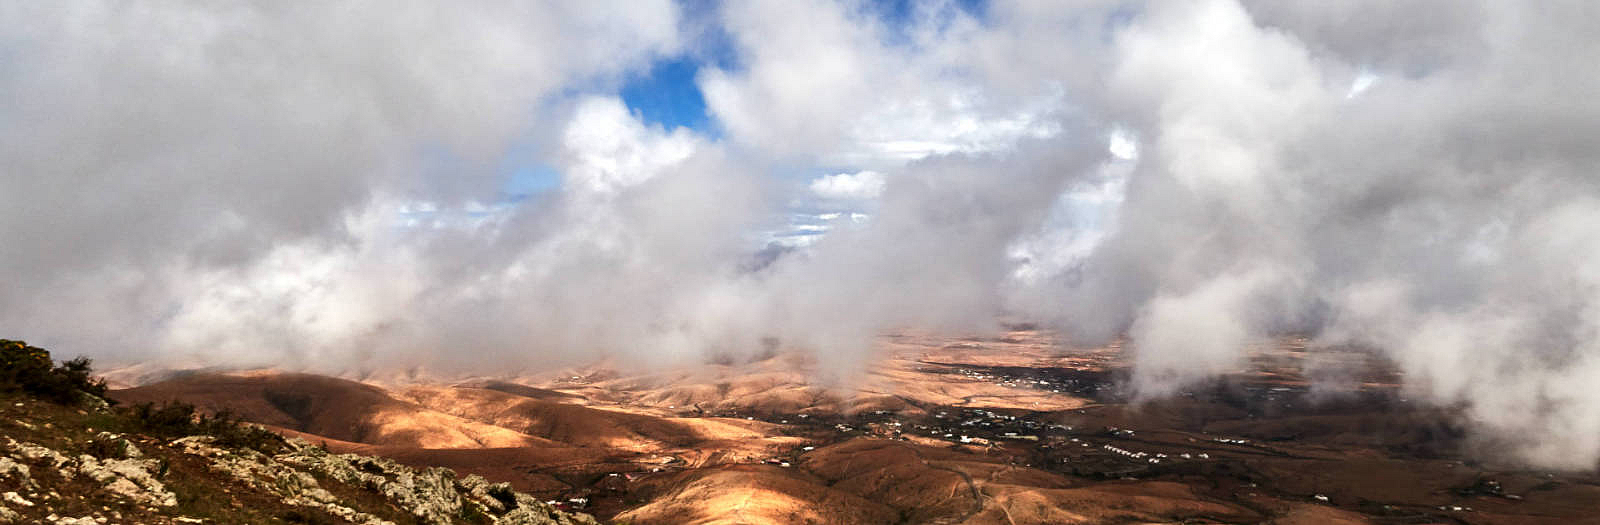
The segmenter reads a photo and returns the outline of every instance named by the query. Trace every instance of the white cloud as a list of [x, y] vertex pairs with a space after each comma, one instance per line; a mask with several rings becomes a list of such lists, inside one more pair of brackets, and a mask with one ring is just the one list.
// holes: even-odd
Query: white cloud
[[883, 192], [885, 185], [885, 180], [882, 174], [872, 171], [862, 171], [855, 173], [843, 173], [823, 176], [815, 179], [809, 185], [810, 191], [817, 196], [825, 199], [842, 200], [869, 200], [878, 198]]
[[973, 49], [987, 46], [994, 33], [983, 31], [978, 22], [953, 4], [921, 4], [904, 32], [912, 36], [911, 42], [890, 44], [891, 30], [867, 12], [836, 1], [739, 2], [724, 4], [724, 22], [748, 61], [740, 71], [707, 71], [700, 80], [710, 110], [730, 131], [731, 139], [780, 155], [815, 159], [818, 163], [886, 169], [933, 155], [1006, 151], [1022, 140], [1046, 138], [1060, 132], [1054, 117], [1064, 107], [1061, 92], [1049, 78], [1032, 78], [1032, 85], [1010, 86], [1005, 91], [985, 89], [994, 79], [983, 76], [987, 57]]
[[1361, 94], [1372, 87], [1379, 80], [1378, 76], [1368, 71], [1363, 70], [1353, 79], [1345, 98], [1353, 98]]
[[[563, 2], [454, 5], [447, 9], [419, 2], [367, 7], [354, 2], [284, 5], [247, 4], [129, 5], [108, 2], [0, 5], [0, 36], [7, 59], [0, 76], [6, 125], [0, 128], [0, 245], [0, 273], [10, 276], [0, 297], [0, 325], [28, 327], [19, 335], [47, 344], [123, 358], [170, 351], [199, 351], [194, 324], [185, 325], [183, 337], [168, 338], [173, 314], [208, 304], [190, 277], [252, 273], [272, 261], [292, 245], [316, 251], [371, 241], [346, 221], [383, 206], [386, 225], [406, 201], [419, 213], [436, 214], [497, 193], [500, 183], [492, 166], [514, 141], [550, 142], [529, 120], [550, 117], [567, 90], [602, 82], [679, 48], [676, 6], [669, 0], [583, 6]], [[85, 318], [49, 314], [36, 301], [48, 293], [55, 307], [83, 313]], [[240, 324], [271, 309], [233, 308]], [[285, 340], [255, 349], [266, 354], [293, 346]], [[299, 272], [297, 279], [312, 283], [320, 274]], [[418, 216], [417, 226], [445, 223]]]
[[1120, 128], [1112, 130], [1108, 138], [1108, 145], [1107, 149], [1110, 154], [1118, 159], [1127, 160], [1136, 160], [1139, 154], [1137, 138], [1133, 136], [1127, 130]]
[[649, 128], [634, 118], [621, 100], [613, 97], [588, 97], [578, 103], [571, 121], [562, 138], [567, 163], [564, 167], [565, 183], [569, 192], [610, 194], [647, 181], [666, 167], [684, 161], [695, 151], [697, 140], [691, 131], [680, 127], [667, 134]]

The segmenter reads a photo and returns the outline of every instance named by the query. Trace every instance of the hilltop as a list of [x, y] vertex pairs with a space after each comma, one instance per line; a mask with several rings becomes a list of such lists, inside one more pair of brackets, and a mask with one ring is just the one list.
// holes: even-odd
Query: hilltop
[[55, 366], [47, 351], [21, 342], [0, 340], [0, 523], [108, 524], [286, 523], [576, 525], [597, 523], [588, 515], [563, 512], [505, 483], [494, 483], [474, 475], [459, 475], [448, 468], [412, 468], [385, 458], [335, 452], [303, 439], [282, 437], [259, 426], [178, 403], [114, 406], [102, 397], [104, 385], [90, 376], [86, 359]]

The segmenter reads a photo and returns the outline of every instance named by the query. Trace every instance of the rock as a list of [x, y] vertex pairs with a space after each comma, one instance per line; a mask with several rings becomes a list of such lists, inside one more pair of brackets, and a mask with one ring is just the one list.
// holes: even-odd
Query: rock
[[532, 501], [533, 505], [522, 505], [500, 517], [495, 523], [499, 525], [599, 525], [597, 521], [587, 514], [570, 514], [559, 511], [552, 506], [542, 502]]
[[497, 523], [504, 525], [600, 525], [593, 517], [582, 513], [567, 513], [560, 511], [550, 504], [540, 501], [529, 495], [517, 492], [515, 496], [518, 507], [501, 518]]
[[367, 525], [395, 525], [368, 514], [362, 513], [342, 504], [332, 493], [320, 487], [315, 477], [306, 472], [296, 470], [292, 465], [253, 450], [227, 450], [214, 446], [215, 439], [208, 436], [191, 436], [172, 441], [172, 446], [186, 453], [207, 458], [213, 471], [222, 473], [242, 483], [279, 495], [285, 504], [321, 509], [352, 523]]
[[5, 437], [4, 447], [14, 453], [16, 457], [28, 461], [43, 462], [54, 468], [59, 468], [72, 460], [68, 457], [52, 449], [29, 442], [18, 442], [9, 437]]
[[[509, 483], [501, 483], [491, 484], [484, 478], [474, 474], [457, 480], [458, 489], [465, 494], [467, 498], [484, 506], [491, 512], [497, 514], [507, 512], [507, 503], [514, 503], [514, 492]], [[503, 501], [503, 498], [511, 501]]]
[[121, 435], [108, 432], [99, 432], [96, 436], [95, 440], [109, 444], [117, 451], [116, 459], [135, 459], [143, 457], [143, 453], [130, 441], [126, 439]]
[[30, 470], [28, 466], [17, 462], [13, 459], [9, 457], [0, 457], [0, 478], [12, 479], [13, 478], [21, 480], [25, 486], [34, 486], [31, 476]]
[[80, 399], [80, 403], [88, 406], [90, 410], [102, 413], [108, 412], [112, 409], [110, 403], [104, 398], [87, 393], [79, 390]]
[[290, 444], [291, 452], [276, 456], [278, 461], [312, 471], [345, 483], [369, 488], [381, 494], [401, 508], [409, 509], [420, 522], [432, 524], [449, 524], [471, 502], [481, 505], [491, 512], [496, 524], [555, 525], [577, 525], [598, 524], [589, 515], [564, 513], [528, 495], [514, 492], [508, 483], [491, 484], [479, 476], [468, 476], [458, 479], [453, 471], [444, 468], [414, 469], [399, 464], [390, 459], [361, 456], [353, 454], [332, 454], [299, 439], [291, 439]]
[[376, 490], [423, 522], [433, 524], [449, 524], [462, 510], [463, 500], [456, 488], [454, 472], [443, 468], [433, 468], [417, 471], [383, 458], [374, 458], [350, 454], [329, 454], [313, 447], [298, 447], [294, 452], [279, 456], [278, 460], [323, 474], [339, 481]]
[[6, 507], [0, 506], [0, 523], [19, 523], [22, 517], [14, 511]]
[[61, 517], [57, 518], [52, 522], [58, 525], [98, 525], [98, 522], [94, 518], [85, 516], [76, 518], [70, 517]]
[[174, 440], [168, 445], [185, 453], [209, 457], [223, 452], [222, 450], [211, 445], [215, 442], [215, 438], [211, 436], [198, 435], [194, 436], [188, 436]]
[[206, 458], [211, 469], [242, 483], [280, 496], [285, 504], [321, 509], [349, 522], [367, 525], [392, 525], [391, 523], [349, 507], [319, 485], [317, 475], [382, 495], [397, 507], [408, 511], [421, 523], [444, 525], [452, 523], [471, 507], [485, 509], [496, 524], [553, 525], [589, 525], [597, 523], [589, 515], [564, 513], [525, 494], [516, 493], [507, 483], [492, 484], [479, 476], [457, 477], [454, 471], [443, 468], [413, 469], [389, 459], [348, 454], [334, 454], [300, 439], [289, 439], [287, 452], [272, 456], [250, 449], [233, 450], [216, 446], [214, 437], [191, 436], [171, 441], [172, 447], [185, 453]]
[[0, 499], [2, 499], [7, 503], [23, 507], [31, 507], [35, 505], [34, 503], [24, 498], [14, 491], [8, 491], [0, 495]]
[[159, 463], [151, 460], [135, 459], [116, 459], [100, 460], [86, 454], [78, 457], [80, 473], [89, 477], [103, 484], [105, 489], [137, 503], [166, 507], [171, 507], [177, 504], [176, 496], [150, 473], [150, 469], [159, 468]]

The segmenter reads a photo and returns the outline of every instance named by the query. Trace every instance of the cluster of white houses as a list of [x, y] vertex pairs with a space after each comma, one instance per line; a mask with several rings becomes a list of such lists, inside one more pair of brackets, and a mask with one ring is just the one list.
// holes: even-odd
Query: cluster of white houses
[[[1105, 451], [1135, 460], [1141, 460], [1151, 464], [1158, 464], [1165, 460], [1169, 459], [1169, 455], [1165, 453], [1157, 453], [1153, 454], [1146, 452], [1136, 452], [1121, 448], [1114, 445], [1107, 444], [1102, 447]], [[1185, 459], [1210, 459], [1209, 454], [1205, 453], [1192, 454], [1188, 453], [1181, 453], [1175, 457]]]

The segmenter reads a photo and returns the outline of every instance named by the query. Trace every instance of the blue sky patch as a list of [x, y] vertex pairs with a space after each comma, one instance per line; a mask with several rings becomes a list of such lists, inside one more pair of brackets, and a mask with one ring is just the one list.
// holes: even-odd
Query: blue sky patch
[[695, 77], [699, 69], [699, 63], [688, 57], [677, 57], [672, 59], [657, 61], [646, 76], [631, 78], [621, 89], [620, 96], [629, 109], [647, 123], [661, 126], [669, 130], [680, 127], [687, 128], [705, 134], [710, 134], [709, 120], [704, 99], [695, 81]]
[[513, 170], [502, 188], [502, 192], [507, 202], [519, 202], [533, 195], [557, 188], [562, 185], [562, 175], [553, 167], [543, 163], [519, 167]]
[[722, 24], [721, 17], [722, 2], [714, 0], [679, 0], [682, 19], [680, 26], [689, 34], [693, 35], [690, 39], [688, 55], [697, 58], [701, 64], [727, 71], [740, 71], [742, 67], [732, 36]]
[[[888, 31], [889, 43], [897, 45], [909, 43], [908, 32], [916, 21], [919, 10], [926, 14], [928, 10], [937, 9], [942, 6], [927, 2], [918, 2], [914, 0], [885, 0], [868, 4], [867, 12], [879, 18]], [[988, 0], [956, 0], [951, 7], [955, 10], [935, 12], [937, 28], [943, 30], [957, 12], [963, 13], [982, 22], [987, 18]]]

